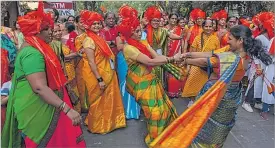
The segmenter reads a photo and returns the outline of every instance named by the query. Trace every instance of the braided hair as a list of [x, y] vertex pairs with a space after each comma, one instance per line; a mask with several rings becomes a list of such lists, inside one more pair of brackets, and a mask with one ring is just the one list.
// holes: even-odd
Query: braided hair
[[272, 63], [272, 59], [262, 45], [261, 41], [257, 39], [252, 38], [252, 34], [251, 30], [247, 27], [243, 25], [239, 25], [232, 27], [230, 30], [230, 32], [234, 38], [239, 39], [243, 39], [243, 44], [245, 52], [247, 52], [252, 58], [256, 58], [261, 60], [265, 65], [268, 65]]

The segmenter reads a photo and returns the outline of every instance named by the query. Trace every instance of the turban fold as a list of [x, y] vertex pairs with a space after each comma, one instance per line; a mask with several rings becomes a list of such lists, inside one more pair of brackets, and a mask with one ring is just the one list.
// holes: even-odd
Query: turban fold
[[24, 36], [32, 36], [40, 32], [41, 30], [46, 29], [47, 29], [47, 27], [53, 28], [54, 24], [54, 22], [52, 18], [50, 13], [45, 13], [43, 10], [43, 3], [44, 2], [40, 1], [38, 7], [39, 8], [35, 11], [32, 11], [23, 16], [19, 17], [18, 18], [18, 23], [20, 27], [20, 29]]
[[224, 10], [220, 10], [218, 13], [218, 18], [219, 20], [222, 19], [222, 18], [227, 19], [228, 15], [228, 13]]
[[121, 23], [116, 27], [118, 27], [118, 31], [127, 39], [129, 39], [131, 36], [132, 31], [136, 30], [137, 27], [141, 25], [140, 24], [139, 20], [136, 16], [132, 16], [134, 17], [123, 18]]
[[138, 14], [138, 11], [135, 9], [127, 5], [124, 5], [120, 7], [118, 11], [118, 15], [122, 17], [123, 18], [131, 17], [136, 16], [137, 18]]
[[160, 19], [162, 16], [162, 14], [158, 7], [154, 6], [151, 6], [147, 8], [144, 14], [145, 18], [148, 18], [146, 19], [150, 22], [152, 19], [156, 18]]
[[198, 8], [193, 9], [190, 13], [190, 18], [195, 21], [196, 20], [199, 18], [201, 18], [205, 19], [206, 17], [206, 13], [202, 10]]
[[96, 12], [92, 12], [87, 10], [84, 10], [80, 12], [80, 21], [83, 25], [85, 29], [89, 29], [90, 27], [94, 22], [95, 21], [102, 21], [104, 20], [102, 16], [100, 14]]
[[216, 20], [218, 20], [218, 12], [214, 12], [211, 17], [211, 19]]

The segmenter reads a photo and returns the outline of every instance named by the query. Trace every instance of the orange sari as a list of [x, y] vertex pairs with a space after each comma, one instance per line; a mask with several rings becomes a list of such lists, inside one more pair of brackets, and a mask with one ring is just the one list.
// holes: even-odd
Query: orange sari
[[[182, 97], [193, 97], [197, 96], [199, 92], [207, 81], [208, 80], [208, 76], [207, 72], [203, 70], [199, 67], [195, 66], [191, 66], [188, 77], [182, 92]], [[202, 35], [200, 33], [194, 40], [192, 45], [190, 46], [192, 47], [194, 51], [191, 52], [210, 52], [213, 50], [219, 49], [220, 47], [220, 43], [218, 37], [214, 34], [211, 35], [207, 37], [208, 36], [203, 36], [203, 44], [202, 46], [201, 39]]]
[[[98, 71], [100, 75], [103, 79], [106, 85], [106, 89], [103, 91], [99, 88], [98, 82], [90, 67], [87, 55], [83, 54], [82, 60], [83, 64], [81, 68], [82, 76], [88, 96], [89, 111], [87, 116], [84, 123], [88, 126], [88, 130], [94, 133], [98, 133], [103, 134], [108, 133], [118, 128], [125, 127], [126, 125], [124, 110], [118, 82], [117, 77], [116, 71], [111, 68], [110, 60], [115, 61], [112, 51], [110, 57], [106, 56], [102, 51], [98, 45], [94, 41], [91, 37], [86, 37], [83, 42], [83, 47], [87, 49], [94, 50], [95, 54], [95, 62], [97, 66]], [[104, 51], [110, 50], [109, 48]], [[115, 63], [112, 64], [115, 65]]]

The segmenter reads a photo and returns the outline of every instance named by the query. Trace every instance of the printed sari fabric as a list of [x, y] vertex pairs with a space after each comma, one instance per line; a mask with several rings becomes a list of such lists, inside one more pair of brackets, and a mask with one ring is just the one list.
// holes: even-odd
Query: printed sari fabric
[[2, 34], [1, 32], [1, 48], [6, 50], [7, 52], [8, 50], [8, 54], [9, 64], [13, 64], [14, 63], [17, 51], [17, 49], [15, 45], [11, 39], [5, 34]]
[[[146, 34], [147, 32], [146, 39], [147, 41], [150, 45], [158, 54], [162, 55], [166, 55], [167, 53], [168, 33], [168, 30], [164, 28], [159, 27], [158, 29], [153, 29], [151, 25], [147, 27]], [[164, 69], [159, 66], [155, 66], [153, 69], [153, 73], [157, 76], [164, 88], [166, 87], [166, 81], [164, 77]], [[152, 43], [148, 42], [151, 41], [152, 41]]]
[[147, 66], [141, 64], [135, 60], [131, 59], [136, 59], [141, 52], [135, 47], [127, 44], [124, 48], [123, 52], [128, 65], [128, 72], [126, 80], [126, 84], [128, 92], [134, 96], [141, 107], [147, 120], [147, 124], [148, 134], [145, 139], [146, 144], [149, 145], [156, 137], [160, 135], [165, 128], [174, 120], [176, 119], [177, 115], [175, 107], [169, 99], [164, 90], [160, 82], [155, 75], [151, 73]]
[[[178, 80], [171, 74], [167, 72], [166, 71], [167, 85], [167, 95], [170, 97], [178, 97], [181, 93], [183, 87], [184, 81], [182, 80]], [[168, 51], [167, 56], [170, 57], [171, 57], [178, 53], [181, 49], [182, 40], [174, 40], [168, 39]], [[181, 35], [183, 31], [180, 26], [175, 26], [171, 31], [171, 33], [173, 33], [179, 36], [181, 36]]]
[[[15, 70], [12, 82], [12, 88], [10, 92], [5, 124], [2, 133], [2, 147], [21, 147], [21, 133], [26, 136], [25, 141], [26, 147], [86, 147], [80, 126], [73, 126], [71, 121], [65, 113], [57, 110], [53, 106], [48, 104], [40, 98], [40, 96], [34, 92], [25, 76], [39, 72], [45, 72], [46, 70], [44, 57], [38, 50], [30, 46], [26, 46], [19, 53], [15, 63]], [[56, 94], [68, 105], [72, 107], [67, 91], [64, 86], [60, 91], [56, 91]]]
[[[77, 59], [76, 64], [76, 76], [77, 86], [79, 94], [79, 98], [81, 106], [81, 112], [88, 112], [88, 106], [89, 108], [88, 99], [88, 94], [85, 82], [83, 78], [83, 74], [82, 70], [84, 65], [84, 61], [81, 57], [81, 59]], [[87, 35], [86, 33], [83, 33], [76, 37], [75, 42], [75, 46], [78, 53], [81, 50], [83, 50], [83, 42]]]
[[[185, 85], [182, 92], [182, 97], [193, 97], [197, 96], [199, 92], [207, 81], [208, 80], [208, 76], [207, 71], [205, 71], [199, 67], [195, 66], [191, 66]], [[209, 36], [204, 35], [200, 34], [194, 40], [192, 45], [191, 46], [191, 50], [193, 49], [192, 53], [193, 52], [212, 52], [210, 51], [215, 50], [219, 49], [220, 45], [220, 44], [219, 40], [217, 36], [213, 34]], [[202, 39], [203, 40], [203, 44], [202, 41]]]
[[[106, 85], [106, 89], [102, 91], [99, 86], [98, 82], [90, 67], [86, 53], [85, 55], [84, 53], [82, 58], [83, 62], [83, 66], [81, 70], [82, 72], [82, 77], [85, 82], [86, 88], [88, 93], [88, 97], [89, 109], [88, 114], [85, 120], [85, 124], [88, 126], [88, 130], [94, 133], [106, 134], [116, 129], [126, 126], [126, 122], [125, 117], [123, 105], [116, 73], [114, 69], [110, 68], [115, 65], [114, 57], [113, 53], [110, 58], [104, 55], [99, 47], [90, 37], [86, 37], [83, 42], [83, 48], [89, 48], [89, 50], [94, 50], [95, 59], [94, 59], [97, 66], [98, 71], [100, 75], [103, 79]], [[113, 63], [109, 62], [112, 61]]]
[[209, 68], [213, 67], [214, 72], [217, 76], [207, 82], [199, 94], [195, 103], [190, 107], [178, 118], [158, 137], [149, 145], [154, 148], [164, 148], [168, 147], [183, 148], [189, 147], [196, 148], [200, 147], [205, 148], [222, 146], [227, 136], [235, 123], [235, 117], [237, 109], [241, 101], [241, 86], [240, 82], [245, 73], [242, 63], [241, 58], [237, 55], [231, 52], [217, 54], [216, 57], [209, 58]]

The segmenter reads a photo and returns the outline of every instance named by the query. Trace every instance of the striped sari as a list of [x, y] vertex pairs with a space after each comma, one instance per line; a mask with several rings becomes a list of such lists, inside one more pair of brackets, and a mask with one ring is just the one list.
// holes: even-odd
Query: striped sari
[[124, 48], [123, 52], [128, 65], [128, 72], [126, 80], [126, 86], [129, 93], [135, 97], [137, 102], [139, 103], [144, 113], [147, 120], [147, 124], [148, 134], [145, 139], [146, 144], [149, 145], [156, 137], [160, 135], [165, 128], [174, 120], [178, 117], [174, 106], [165, 93], [161, 83], [155, 74], [148, 72], [148, 67], [134, 60], [130, 59], [131, 56], [136, 55], [136, 58], [140, 53], [137, 48], [127, 44]]
[[214, 72], [218, 75], [219, 79], [210, 79], [201, 91], [195, 103], [189, 108], [178, 118], [158, 137], [151, 143], [150, 147], [157, 148], [165, 148], [169, 147], [174, 148], [184, 148], [188, 147], [195, 148], [210, 148], [221, 147], [225, 141], [227, 136], [235, 123], [235, 117], [238, 106], [241, 101], [241, 91], [240, 82], [245, 73], [240, 57], [230, 52], [217, 54], [217, 57], [209, 58], [209, 68], [214, 62], [217, 68], [213, 68]]

